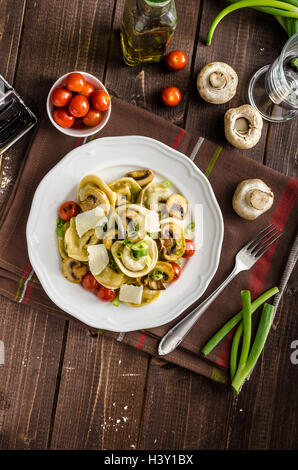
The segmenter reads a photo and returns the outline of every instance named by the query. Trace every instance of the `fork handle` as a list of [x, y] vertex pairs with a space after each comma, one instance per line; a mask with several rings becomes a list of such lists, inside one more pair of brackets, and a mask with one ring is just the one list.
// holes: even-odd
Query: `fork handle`
[[158, 347], [158, 351], [159, 355], [164, 355], [168, 354], [173, 351], [177, 347], [203, 314], [208, 308], [215, 299], [222, 291], [240, 271], [236, 265], [231, 273], [221, 285], [206, 299], [197, 307], [193, 310], [185, 317], [172, 328], [167, 332], [160, 342]]

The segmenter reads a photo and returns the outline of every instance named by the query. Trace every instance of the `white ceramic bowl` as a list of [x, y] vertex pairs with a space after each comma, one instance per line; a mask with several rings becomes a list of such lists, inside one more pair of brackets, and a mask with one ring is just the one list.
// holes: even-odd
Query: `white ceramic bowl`
[[[54, 89], [58, 86], [64, 85], [66, 81], [66, 77], [73, 72], [69, 72], [62, 76], [54, 83], [49, 92], [46, 105], [49, 118], [52, 124], [61, 132], [67, 135], [79, 138], [80, 137], [85, 137], [90, 136], [100, 131], [107, 123], [110, 117], [111, 111], [111, 104], [107, 111], [102, 112], [102, 119], [97, 126], [82, 128], [84, 129], [63, 128], [57, 124], [54, 120], [52, 115], [53, 113], [54, 107], [50, 99], [51, 94]], [[96, 90], [101, 89], [109, 93], [104, 86], [101, 81], [94, 76], [88, 73], [80, 71], [73, 71], [82, 74], [86, 80], [94, 86]]]
[[[26, 230], [28, 251], [31, 264], [45, 291], [56, 305], [76, 318], [93, 327], [122, 332], [159, 326], [173, 320], [202, 295], [216, 271], [219, 263], [224, 230], [222, 215], [209, 181], [193, 162], [186, 156], [158, 141], [143, 136], [127, 136], [123, 137], [103, 137], [76, 148], [67, 154], [43, 179], [35, 192]], [[170, 285], [154, 303], [138, 308], [132, 308], [122, 303], [116, 308], [108, 302], [102, 302], [93, 294], [65, 279], [61, 270], [61, 260], [58, 250], [55, 230], [58, 208], [66, 200], [76, 200], [78, 184], [86, 174], [97, 174], [107, 183], [124, 175], [129, 171], [149, 167], [153, 169], [157, 180], [168, 180], [172, 182], [171, 192], [178, 192], [184, 195], [192, 206], [197, 203], [199, 210], [196, 219], [198, 233], [195, 237], [197, 251], [193, 256], [185, 261], [182, 274], [178, 280]]]

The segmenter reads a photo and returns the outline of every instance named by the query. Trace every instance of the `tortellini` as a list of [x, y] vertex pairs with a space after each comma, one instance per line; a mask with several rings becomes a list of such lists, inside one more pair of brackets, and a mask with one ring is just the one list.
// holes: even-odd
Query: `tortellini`
[[111, 190], [117, 194], [116, 206], [118, 206], [131, 203], [135, 201], [142, 188], [133, 178], [129, 177], [123, 177], [114, 181], [113, 181], [108, 185]]

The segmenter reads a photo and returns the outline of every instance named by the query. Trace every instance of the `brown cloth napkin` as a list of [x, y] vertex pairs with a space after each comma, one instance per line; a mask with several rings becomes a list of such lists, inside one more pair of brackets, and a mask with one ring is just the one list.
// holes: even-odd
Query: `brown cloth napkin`
[[[253, 299], [269, 288], [279, 285], [289, 252], [296, 236], [297, 228], [298, 182], [239, 154], [230, 148], [225, 149], [201, 137], [197, 137], [153, 114], [113, 97], [111, 119], [101, 133], [95, 137], [127, 135], [142, 135], [156, 139], [176, 149], [190, 157], [209, 179], [223, 213], [225, 232], [219, 267], [205, 294], [198, 300], [197, 305], [212, 292], [232, 270], [236, 252], [262, 228], [272, 222], [283, 230], [283, 235], [278, 244], [271, 247], [251, 270], [240, 273], [226, 288], [175, 351], [165, 357], [169, 361], [221, 382], [228, 383], [229, 350], [231, 334], [220, 343], [207, 358], [200, 354], [200, 349], [210, 337], [216, 331], [232, 316], [240, 310], [240, 289], [251, 289]], [[58, 315], [72, 321], [78, 321], [62, 311], [47, 297], [30, 265], [27, 252], [25, 234], [26, 224], [35, 190], [42, 178], [64, 155], [75, 147], [84, 143], [82, 139], [77, 140], [58, 132], [45, 117], [41, 123], [30, 149], [24, 161], [9, 199], [1, 215], [0, 240], [0, 293], [8, 298], [20, 303], [28, 304], [44, 312]], [[275, 196], [274, 205], [270, 210], [255, 221], [245, 221], [233, 212], [231, 202], [233, 193], [238, 183], [246, 178], [261, 178], [272, 188]], [[148, 330], [125, 333], [99, 332], [147, 352], [152, 355], [157, 355], [158, 341], [177, 320], [172, 323]], [[150, 160], [145, 163], [150, 167]]]

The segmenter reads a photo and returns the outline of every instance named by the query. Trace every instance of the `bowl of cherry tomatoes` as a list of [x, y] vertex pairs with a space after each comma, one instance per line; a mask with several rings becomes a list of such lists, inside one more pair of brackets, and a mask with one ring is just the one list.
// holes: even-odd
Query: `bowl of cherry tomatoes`
[[86, 137], [95, 134], [105, 126], [109, 119], [111, 112], [111, 101], [110, 96], [103, 84], [94, 76], [86, 72], [74, 71], [61, 76], [53, 85], [49, 92], [47, 99], [47, 110], [49, 118], [53, 125], [60, 131], [67, 135], [75, 137]]

